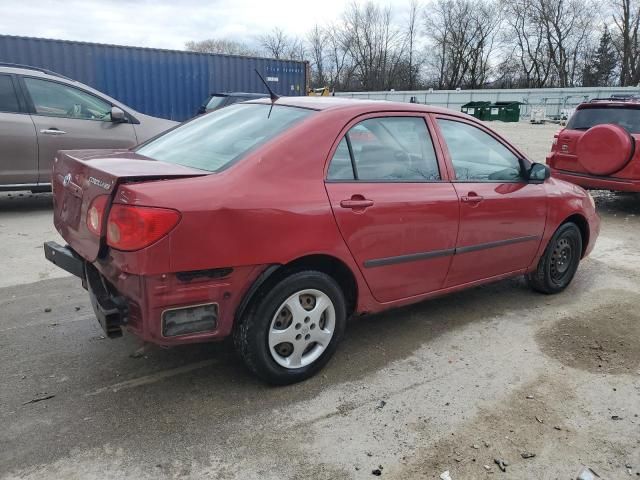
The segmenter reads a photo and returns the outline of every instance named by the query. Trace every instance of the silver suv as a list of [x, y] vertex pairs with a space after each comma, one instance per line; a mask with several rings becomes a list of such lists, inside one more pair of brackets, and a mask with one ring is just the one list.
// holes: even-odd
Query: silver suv
[[129, 148], [150, 138], [176, 125], [173, 121], [148, 116], [137, 112], [114, 99], [85, 85], [53, 72], [32, 67], [0, 63], [0, 190], [21, 190], [44, 191], [49, 189], [52, 162], [57, 150]]

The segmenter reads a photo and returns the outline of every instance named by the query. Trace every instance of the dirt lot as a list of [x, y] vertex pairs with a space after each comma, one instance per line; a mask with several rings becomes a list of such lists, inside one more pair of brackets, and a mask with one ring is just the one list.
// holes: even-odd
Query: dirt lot
[[[448, 470], [452, 479], [573, 479], [584, 464], [608, 480], [640, 477], [640, 256], [637, 243], [640, 230], [640, 196], [599, 193], [595, 196], [604, 224], [595, 252], [582, 264], [571, 287], [563, 295], [543, 296], [532, 292], [518, 278], [351, 322], [337, 355], [320, 375], [302, 384], [274, 389], [258, 383], [235, 359], [228, 343], [162, 350], [154, 347], [138, 356], [136, 339], [107, 340], [103, 337], [79, 282], [48, 266], [42, 257], [41, 242], [57, 237], [51, 225], [50, 196], [0, 195], [0, 253], [4, 259], [0, 284], [0, 478], [54, 479], [167, 478], [263, 479], [373, 479], [374, 472], [391, 479], [437, 479]], [[493, 125], [537, 160], [543, 160], [557, 126]], [[507, 461], [506, 472], [500, 471], [494, 459]]]

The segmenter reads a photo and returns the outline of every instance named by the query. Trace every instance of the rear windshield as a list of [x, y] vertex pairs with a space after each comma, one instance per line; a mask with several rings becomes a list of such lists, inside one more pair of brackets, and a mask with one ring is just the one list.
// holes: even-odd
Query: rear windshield
[[633, 134], [640, 133], [640, 109], [618, 107], [620, 108], [587, 108], [576, 110], [567, 123], [567, 129], [580, 130], [586, 130], [596, 125], [605, 124], [615, 124], [625, 128], [628, 132]]
[[235, 104], [192, 120], [141, 146], [136, 151], [140, 154], [153, 159], [208, 171], [215, 172], [223, 169], [242, 157], [248, 152], [280, 134], [315, 112], [311, 110], [285, 106], [254, 104]]

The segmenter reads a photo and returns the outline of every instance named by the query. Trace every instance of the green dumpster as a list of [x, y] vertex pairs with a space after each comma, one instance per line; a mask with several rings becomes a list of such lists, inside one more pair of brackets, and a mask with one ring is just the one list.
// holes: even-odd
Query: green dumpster
[[489, 121], [497, 120], [505, 122], [518, 122], [520, 118], [520, 108], [521, 102], [515, 101], [505, 101], [501, 102], [496, 102], [490, 105], [487, 110], [487, 117], [484, 119]]
[[461, 111], [481, 120], [485, 120], [488, 114], [489, 106], [490, 108], [491, 103], [487, 101], [475, 101], [473, 102], [469, 102], [461, 106]]

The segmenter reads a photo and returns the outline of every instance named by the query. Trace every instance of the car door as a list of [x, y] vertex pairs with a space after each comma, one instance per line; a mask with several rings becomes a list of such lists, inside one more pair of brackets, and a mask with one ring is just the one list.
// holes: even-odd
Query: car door
[[15, 185], [36, 184], [38, 177], [38, 147], [35, 127], [19, 96], [15, 79], [12, 75], [0, 74], [0, 185]]
[[372, 116], [352, 122], [338, 140], [327, 171], [326, 188], [337, 224], [346, 243], [374, 296], [381, 303], [417, 295], [440, 289], [445, 281], [454, 249], [458, 226], [459, 205], [454, 187], [447, 179], [445, 171], [439, 163], [425, 117], [421, 115], [385, 114], [385, 116]]
[[520, 158], [516, 152], [487, 130], [475, 124], [456, 118], [439, 116], [436, 121], [444, 146], [445, 154], [454, 175], [453, 184], [460, 199], [460, 225], [455, 254], [446, 282], [447, 287], [488, 278], [526, 268], [533, 260], [538, 249], [546, 222], [547, 206], [545, 185], [541, 184], [529, 184], [524, 171], [529, 162]]
[[37, 134], [39, 147], [38, 164], [40, 183], [49, 183], [53, 158], [58, 150], [73, 149], [93, 149], [128, 148], [137, 144], [136, 135], [132, 124], [128, 122], [112, 122], [111, 117], [111, 103], [88, 92], [61, 82], [25, 76], [23, 80], [28, 97]]

